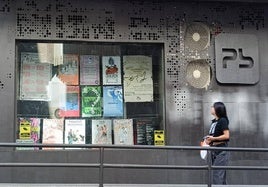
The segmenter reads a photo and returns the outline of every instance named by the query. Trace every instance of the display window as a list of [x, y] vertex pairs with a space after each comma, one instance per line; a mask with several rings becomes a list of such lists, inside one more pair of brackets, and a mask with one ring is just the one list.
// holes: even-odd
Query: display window
[[113, 144], [136, 145], [154, 145], [154, 130], [164, 130], [164, 88], [163, 55], [163, 44], [153, 43], [108, 43], [72, 42], [30, 41], [20, 40], [16, 42], [17, 51], [16, 55], [17, 63], [17, 132], [16, 141], [21, 143], [70, 144]]

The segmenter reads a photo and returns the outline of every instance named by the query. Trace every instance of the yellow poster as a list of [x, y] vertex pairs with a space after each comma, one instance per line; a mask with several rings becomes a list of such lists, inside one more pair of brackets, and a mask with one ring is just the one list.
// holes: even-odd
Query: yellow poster
[[165, 144], [165, 137], [164, 130], [155, 130], [154, 133], [154, 144], [160, 146], [166, 145]]
[[31, 124], [28, 120], [24, 120], [20, 122], [20, 129], [19, 138], [22, 139], [30, 139], [31, 137]]

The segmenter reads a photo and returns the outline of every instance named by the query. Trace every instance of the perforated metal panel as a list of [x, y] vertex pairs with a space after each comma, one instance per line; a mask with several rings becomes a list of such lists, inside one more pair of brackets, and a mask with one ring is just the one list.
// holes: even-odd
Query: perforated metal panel
[[5, 13], [3, 12], [7, 13], [10, 12], [10, 0], [2, 0], [0, 6], [0, 12]]

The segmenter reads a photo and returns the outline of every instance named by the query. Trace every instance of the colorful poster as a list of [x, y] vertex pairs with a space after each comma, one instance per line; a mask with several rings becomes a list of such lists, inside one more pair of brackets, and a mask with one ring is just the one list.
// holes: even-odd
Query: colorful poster
[[120, 56], [103, 56], [102, 59], [102, 67], [103, 81], [103, 85], [120, 85], [121, 83], [121, 63]]
[[79, 86], [67, 86], [66, 101], [66, 109], [61, 116], [64, 117], [79, 117], [80, 115], [80, 99], [79, 101], [80, 95], [80, 91]]
[[114, 141], [114, 144], [119, 144], [132, 145], [134, 144], [133, 131], [133, 120], [131, 119], [114, 119], [113, 122]]
[[78, 75], [79, 67], [79, 60], [78, 55], [70, 54], [64, 54], [63, 59], [63, 64], [59, 66], [59, 68], [58, 77], [67, 85], [78, 85], [79, 81], [79, 73]]
[[20, 99], [23, 100], [46, 100], [48, 99], [46, 87], [48, 84], [52, 75], [51, 74], [51, 65], [47, 63], [41, 63], [39, 59], [38, 53], [28, 53], [22, 52], [21, 55], [21, 59], [20, 80]]
[[32, 139], [30, 138], [31, 136], [31, 121], [29, 119], [19, 118], [19, 139]]
[[66, 119], [65, 122], [65, 144], [85, 144], [86, 142], [86, 134], [85, 130], [86, 130], [85, 124], [85, 120], [83, 119]]
[[37, 118], [18, 118], [19, 128], [19, 139], [22, 140], [32, 140], [34, 144], [35, 143], [40, 143], [40, 127], [41, 119]]
[[101, 91], [101, 87], [99, 86], [84, 86], [80, 89], [82, 89], [82, 117], [98, 117], [102, 115], [102, 108]]
[[[43, 131], [42, 143], [45, 144], [63, 144], [63, 136], [64, 136], [63, 132], [63, 128], [64, 120], [62, 119], [43, 119], [43, 127], [42, 131]], [[62, 148], [58, 148], [47, 147], [45, 148], [42, 149], [60, 149]]]
[[136, 55], [138, 56], [124, 56], [123, 58], [124, 80], [124, 96], [125, 102], [152, 102], [153, 100], [153, 90], [152, 69], [152, 58], [147, 56], [142, 56]]
[[80, 85], [99, 85], [100, 83], [100, 71], [99, 56], [91, 55], [81, 55], [80, 58]]
[[122, 86], [104, 86], [103, 89], [103, 116], [106, 117], [122, 117], [123, 115], [123, 99], [122, 90]]
[[155, 118], [137, 118], [139, 119], [135, 119], [135, 132], [136, 130], [135, 144], [142, 145], [154, 145], [154, 130], [157, 130], [158, 127], [157, 127]]
[[92, 120], [92, 144], [112, 144], [112, 121], [110, 120]]

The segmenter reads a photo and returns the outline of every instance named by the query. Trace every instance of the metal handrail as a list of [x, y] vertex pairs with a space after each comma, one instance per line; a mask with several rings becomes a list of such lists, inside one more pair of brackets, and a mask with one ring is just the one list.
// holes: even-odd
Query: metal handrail
[[212, 166], [211, 162], [207, 162], [207, 165], [185, 165], [187, 166], [179, 165], [158, 165], [154, 164], [150, 165], [144, 164], [111, 164], [105, 163], [104, 158], [105, 149], [141, 149], [172, 150], [178, 150], [182, 151], [189, 150], [206, 150], [209, 152], [216, 150], [230, 151], [239, 152], [261, 152], [268, 153], [268, 148], [252, 148], [230, 147], [212, 147], [190, 146], [160, 146], [138, 145], [132, 145], [134, 146], [126, 145], [103, 145], [81, 144], [33, 144], [11, 143], [0, 143], [0, 147], [35, 147], [44, 148], [48, 147], [61, 148], [99, 148], [99, 162], [90, 164], [86, 163], [17, 163], [0, 163], [0, 167], [78, 167], [99, 168], [99, 186], [103, 187], [104, 169], [107, 168], [117, 168], [140, 169], [171, 169], [204, 170], [208, 170], [208, 182], [207, 180], [208, 187], [211, 187], [211, 171], [216, 169], [233, 170], [268, 170], [268, 166]]

